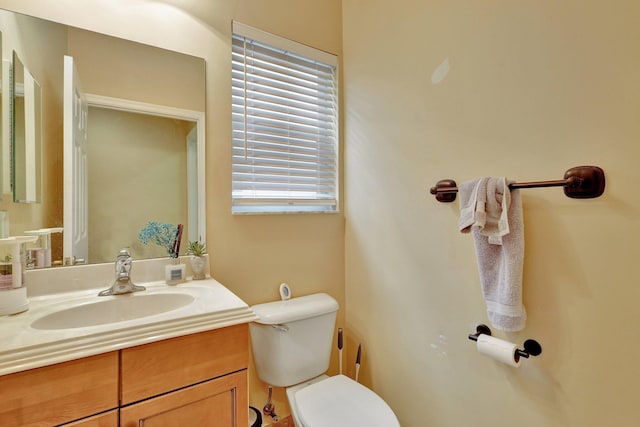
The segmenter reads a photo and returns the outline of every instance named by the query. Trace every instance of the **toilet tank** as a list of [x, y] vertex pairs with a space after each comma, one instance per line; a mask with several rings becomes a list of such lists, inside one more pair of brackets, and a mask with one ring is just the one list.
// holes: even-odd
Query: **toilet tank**
[[251, 307], [259, 319], [250, 324], [250, 331], [252, 346], [258, 377], [270, 385], [284, 387], [300, 383], [324, 373], [329, 366], [336, 315], [339, 306], [336, 300], [327, 294], [319, 293], [287, 300], [261, 304]]

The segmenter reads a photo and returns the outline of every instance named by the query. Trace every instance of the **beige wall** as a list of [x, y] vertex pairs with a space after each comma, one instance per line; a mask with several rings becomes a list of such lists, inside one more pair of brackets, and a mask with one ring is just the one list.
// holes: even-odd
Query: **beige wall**
[[[343, 0], [346, 194], [346, 276], [347, 324], [351, 341], [364, 343], [362, 378], [390, 403], [404, 426], [630, 426], [638, 424], [637, 406], [640, 369], [633, 356], [640, 351], [637, 329], [640, 293], [635, 266], [640, 250], [640, 173], [635, 163], [640, 156], [640, 56], [640, 3], [632, 1], [434, 1], [410, 2]], [[483, 176], [504, 176], [521, 181], [560, 179], [567, 168], [583, 164], [599, 165], [606, 171], [607, 187], [603, 197], [592, 200], [568, 199], [560, 189], [522, 189], [525, 223], [524, 301], [530, 318], [523, 333], [496, 335], [519, 342], [533, 336], [545, 347], [541, 358], [525, 360], [517, 370], [480, 356], [467, 336], [478, 322], [487, 322], [471, 237], [457, 232], [458, 204], [439, 204], [427, 191], [438, 179], [453, 178], [460, 182]], [[441, 82], [433, 73], [447, 59], [451, 68]]]
[[[177, 1], [111, 0], [107, 2], [96, 0], [57, 0], [55, 4], [42, 0], [0, 0], [1, 7], [76, 26], [170, 49], [205, 58], [207, 65], [206, 85], [207, 173], [207, 240], [213, 276], [250, 304], [276, 299], [280, 282], [287, 281], [296, 295], [325, 291], [337, 298], [343, 308], [338, 316], [340, 326], [344, 317], [344, 219], [342, 214], [312, 215], [259, 215], [231, 216], [231, 64], [231, 20], [236, 20], [335, 54], [341, 55], [341, 2], [337, 0], [274, 0], [266, 2], [259, 0], [196, 0], [189, 2]], [[252, 377], [251, 384], [251, 403], [262, 409], [266, 398], [265, 387]], [[278, 389], [276, 404], [280, 416], [289, 412], [283, 392]]]

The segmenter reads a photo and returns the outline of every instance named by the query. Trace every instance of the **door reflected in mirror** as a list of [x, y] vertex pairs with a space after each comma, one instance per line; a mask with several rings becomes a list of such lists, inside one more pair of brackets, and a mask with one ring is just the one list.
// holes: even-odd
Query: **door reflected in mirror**
[[88, 256], [94, 262], [108, 262], [113, 260], [112, 236], [120, 236], [121, 245], [129, 247], [136, 258], [147, 258], [167, 256], [166, 249], [156, 245], [143, 245], [137, 238], [138, 234], [150, 220], [165, 223], [185, 225], [184, 239], [189, 235], [189, 226], [197, 227], [197, 223], [189, 223], [188, 218], [188, 177], [196, 172], [195, 168], [187, 168], [187, 146], [190, 133], [195, 129], [196, 122], [99, 107], [89, 107], [88, 122], [88, 138], [90, 142], [87, 153], [88, 191], [91, 196], [88, 200], [88, 235], [89, 239]]

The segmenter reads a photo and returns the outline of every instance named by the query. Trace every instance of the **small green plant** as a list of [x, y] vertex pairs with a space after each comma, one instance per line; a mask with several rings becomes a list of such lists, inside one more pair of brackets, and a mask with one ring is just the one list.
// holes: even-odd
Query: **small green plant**
[[199, 241], [190, 241], [188, 242], [187, 253], [194, 256], [202, 256], [206, 254], [207, 252], [206, 248], [206, 244], [203, 243], [198, 240]]

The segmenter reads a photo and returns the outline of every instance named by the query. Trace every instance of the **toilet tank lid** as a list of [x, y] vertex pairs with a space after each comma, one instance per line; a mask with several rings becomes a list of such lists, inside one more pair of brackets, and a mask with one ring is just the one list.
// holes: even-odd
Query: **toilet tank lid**
[[257, 323], [266, 324], [278, 324], [295, 321], [318, 316], [337, 311], [339, 306], [336, 300], [326, 293], [319, 293], [300, 297], [292, 298], [288, 300], [265, 303], [252, 306], [251, 308], [258, 317]]

